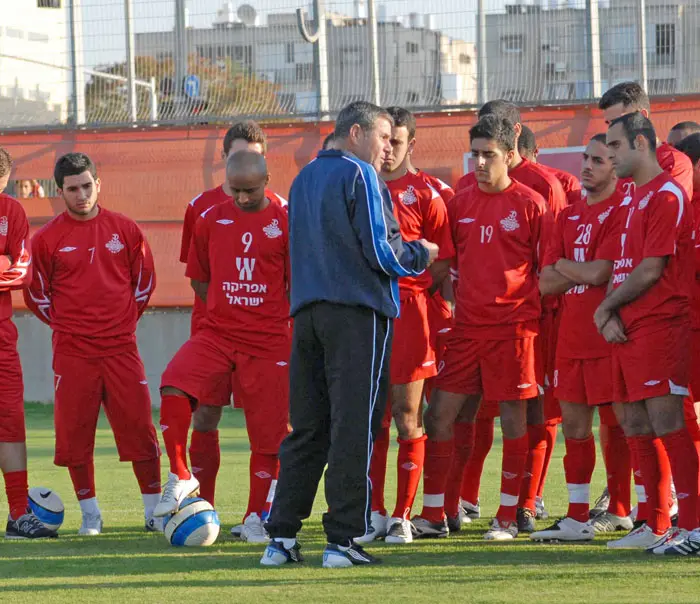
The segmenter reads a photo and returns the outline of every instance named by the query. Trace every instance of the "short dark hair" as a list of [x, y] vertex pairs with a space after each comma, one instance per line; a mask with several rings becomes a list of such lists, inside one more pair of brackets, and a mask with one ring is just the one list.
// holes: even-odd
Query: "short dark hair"
[[479, 120], [469, 131], [470, 139], [471, 144], [476, 138], [494, 140], [504, 152], [515, 150], [516, 140], [516, 134], [514, 125], [510, 120], [499, 117], [495, 115], [487, 115]]
[[680, 151], [689, 157], [694, 167], [700, 159], [700, 132], [696, 132], [689, 135], [680, 141], [676, 147]]
[[513, 103], [509, 101], [501, 99], [497, 99], [486, 103], [481, 107], [478, 113], [479, 120], [480, 119], [488, 115], [495, 115], [500, 118], [509, 120], [513, 125], [521, 122], [521, 115], [517, 106]]
[[652, 122], [640, 112], [636, 111], [622, 116], [611, 121], [610, 128], [617, 124], [621, 124], [630, 146], [633, 146], [637, 136], [642, 136], [647, 139], [652, 152], [656, 150], [656, 141], [657, 137]]
[[643, 109], [649, 112], [650, 108], [649, 97], [640, 84], [633, 82], [623, 82], [614, 86], [605, 92], [599, 102], [599, 109], [604, 110], [621, 103], [624, 108], [632, 108], [638, 111]]
[[322, 148], [323, 150], [327, 150], [330, 144], [331, 143], [335, 140], [335, 136], [334, 132], [332, 132], [326, 136], [322, 144]]
[[691, 134], [695, 133], [700, 132], [700, 126], [697, 122], [691, 121], [684, 121], [679, 123], [678, 123], [671, 128], [671, 131], [687, 131]]
[[229, 154], [233, 141], [239, 139], [244, 140], [252, 144], [257, 143], [261, 145], [263, 149], [263, 154], [267, 153], [267, 138], [263, 130], [258, 123], [252, 120], [246, 120], [235, 123], [226, 133], [223, 142], [223, 149], [225, 154]]
[[416, 129], [416, 119], [412, 112], [404, 108], [397, 106], [392, 106], [387, 108], [387, 112], [390, 114], [394, 121], [394, 127], [406, 127], [408, 131], [408, 135], [409, 141], [415, 137]]
[[88, 171], [92, 175], [93, 179], [97, 178], [96, 166], [86, 154], [82, 153], [68, 153], [59, 158], [55, 166], [54, 173], [54, 179], [59, 189], [63, 189], [64, 180], [66, 176], [78, 175]]
[[523, 151], [533, 155], [537, 149], [536, 137], [534, 133], [529, 127], [522, 125], [521, 133], [517, 143], [518, 151], [522, 154]]
[[605, 133], [600, 133], [591, 137], [590, 141], [588, 142], [593, 142], [593, 141], [604, 144], [605, 146], [607, 143], [607, 138]]
[[4, 148], [0, 146], [0, 178], [4, 178], [6, 176], [10, 174], [13, 163], [12, 157], [8, 151]]
[[334, 133], [336, 139], [343, 139], [347, 138], [353, 125], [357, 124], [365, 131], [371, 130], [374, 126], [376, 120], [382, 117], [386, 119], [393, 125], [393, 119], [389, 113], [383, 108], [365, 101], [355, 101], [344, 107], [339, 113], [336, 122]]

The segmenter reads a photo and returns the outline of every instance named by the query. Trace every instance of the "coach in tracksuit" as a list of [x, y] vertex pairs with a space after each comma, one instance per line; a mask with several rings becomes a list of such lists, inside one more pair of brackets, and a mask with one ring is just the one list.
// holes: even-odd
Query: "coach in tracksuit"
[[334, 150], [323, 151], [303, 169], [292, 184], [289, 201], [289, 228], [291, 267], [291, 312], [295, 320], [290, 365], [290, 415], [292, 431], [280, 448], [280, 474], [267, 529], [271, 540], [261, 561], [262, 565], [278, 565], [301, 560], [296, 536], [311, 509], [326, 464], [325, 491], [328, 507], [322, 521], [328, 540], [323, 565], [330, 568], [377, 562], [352, 541], [367, 532], [370, 520], [371, 487], [369, 469], [374, 436], [382, 420], [387, 399], [393, 319], [400, 313], [397, 277], [419, 275], [437, 257], [438, 247], [424, 240], [407, 243], [402, 241], [388, 190], [377, 174], [385, 157], [390, 153], [391, 117], [383, 109], [366, 102], [354, 102], [342, 110], [336, 120]]

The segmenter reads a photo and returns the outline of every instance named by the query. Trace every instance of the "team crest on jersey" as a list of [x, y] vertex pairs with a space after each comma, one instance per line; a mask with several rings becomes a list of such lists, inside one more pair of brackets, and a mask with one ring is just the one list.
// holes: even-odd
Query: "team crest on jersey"
[[417, 197], [415, 191], [414, 185], [409, 185], [405, 192], [401, 193], [399, 196], [400, 201], [405, 205], [411, 205], [417, 202]]
[[8, 232], [8, 220], [7, 216], [4, 216], [0, 217], [0, 235], [5, 236], [7, 236]]
[[639, 210], [642, 210], [646, 208], [654, 192], [650, 192], [639, 202], [638, 207]]
[[279, 222], [277, 219], [273, 219], [271, 223], [263, 228], [264, 232], [268, 238], [275, 238], [280, 237], [283, 233], [279, 226]]
[[109, 242], [104, 245], [111, 253], [116, 254], [123, 250], [125, 246], [122, 243], [119, 238], [118, 234], [112, 234], [112, 238]]
[[600, 224], [604, 224], [603, 223], [609, 216], [614, 206], [610, 206], [602, 213], [598, 216], [598, 220]]
[[517, 219], [517, 212], [513, 209], [508, 216], [500, 221], [500, 224], [503, 230], [507, 232], [511, 232], [519, 228], [519, 223]]

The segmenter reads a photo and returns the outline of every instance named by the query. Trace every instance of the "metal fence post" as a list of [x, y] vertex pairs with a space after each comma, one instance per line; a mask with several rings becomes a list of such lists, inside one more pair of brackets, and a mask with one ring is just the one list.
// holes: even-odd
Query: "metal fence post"
[[83, 49], [83, 41], [81, 7], [81, 0], [69, 0], [70, 38], [72, 93], [73, 104], [72, 109], [72, 120], [76, 126], [86, 124], [85, 80]]
[[371, 70], [370, 74], [371, 80], [371, 98], [373, 103], [377, 105], [381, 105], [381, 95], [379, 65], [379, 56], [377, 40], [377, 23], [376, 0], [368, 0], [368, 16], [367, 23]]
[[590, 60], [591, 93], [593, 98], [599, 98], [602, 94], [601, 67], [599, 10], [598, 0], [587, 0], [586, 3], [588, 33]]
[[484, 0], [478, 0], [477, 12], [477, 67], [478, 89], [478, 103], [481, 105], [487, 102], [488, 98], [488, 82], [486, 48], [486, 18], [484, 4]]
[[639, 0], [639, 25], [638, 30], [639, 34], [640, 62], [640, 84], [644, 90], [648, 92], [648, 72], [647, 49], [646, 26], [646, 11], [645, 0]]
[[137, 100], [135, 78], [135, 63], [134, 46], [135, 42], [132, 24], [133, 4], [133, 0], [124, 0], [125, 32], [126, 30], [126, 66], [127, 88], [127, 105], [129, 118], [132, 123], [137, 122]]

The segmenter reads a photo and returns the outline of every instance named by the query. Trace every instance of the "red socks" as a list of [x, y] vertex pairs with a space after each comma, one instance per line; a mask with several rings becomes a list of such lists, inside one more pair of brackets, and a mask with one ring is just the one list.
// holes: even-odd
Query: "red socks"
[[220, 465], [219, 430], [204, 432], [193, 430], [192, 432], [189, 453], [192, 472], [200, 484], [200, 496], [214, 506], [216, 480]]
[[596, 453], [594, 437], [592, 435], [585, 439], [565, 439], [566, 449], [564, 460], [565, 477], [569, 494], [569, 503], [567, 516], [580, 522], [587, 522], [589, 518], [590, 482], [594, 470]]
[[622, 517], [629, 515], [631, 503], [630, 481], [631, 465], [631, 457], [628, 444], [621, 426], [608, 426], [608, 437], [603, 450], [604, 459], [607, 476], [607, 483], [610, 500], [608, 508], [609, 513]]
[[444, 515], [445, 488], [447, 480], [447, 474], [451, 464], [454, 445], [453, 441], [435, 441], [428, 439], [425, 452], [424, 477], [423, 475], [424, 486], [423, 509], [420, 516], [431, 522], [441, 522]]
[[94, 468], [94, 462], [79, 466], [72, 466], [68, 468], [71, 480], [73, 484], [78, 501], [96, 497], [95, 489]]
[[160, 415], [160, 421], [163, 438], [170, 463], [170, 471], [181, 479], [189, 479], [191, 475], [188, 469], [186, 451], [188, 434], [192, 416], [192, 410], [190, 402], [187, 397], [175, 395], [162, 395], [162, 401]]
[[528, 456], [528, 445], [529, 439], [527, 433], [520, 438], [512, 439], [503, 439], [503, 450], [501, 483], [500, 504], [496, 516], [499, 522], [516, 522], [518, 498]]
[[132, 462], [133, 470], [139, 484], [141, 494], [157, 494], [161, 492], [160, 458], [156, 457], [148, 460], [138, 461]]
[[545, 427], [546, 433], [545, 437], [546, 443], [546, 448], [542, 472], [537, 492], [537, 497], [541, 499], [542, 498], [549, 467], [552, 457], [554, 448], [556, 443], [558, 428], [558, 423], [546, 422]]
[[678, 504], [678, 528], [692, 530], [698, 527], [698, 456], [692, 439], [687, 428], [684, 428], [662, 436], [661, 440], [668, 456], [672, 470], [673, 481], [676, 489]]
[[416, 439], [404, 440], [398, 439], [399, 448], [397, 460], [397, 496], [396, 505], [392, 517], [403, 518], [409, 517], [415, 499], [423, 469], [425, 458], [425, 442], [428, 437], [424, 435]]
[[488, 419], [477, 419], [475, 424], [474, 445], [468, 461], [464, 469], [462, 480], [461, 495], [461, 499], [470, 503], [476, 505], [479, 499], [480, 482], [485, 461], [492, 447], [494, 438], [494, 419], [490, 418]]
[[447, 516], [453, 518], [458, 516], [459, 511], [461, 487], [465, 468], [468, 462], [474, 447], [475, 424], [471, 423], [456, 423], [454, 426], [454, 448], [451, 465], [448, 476], [448, 480], [446, 485], [444, 510]]
[[670, 491], [671, 471], [669, 462], [661, 440], [652, 435], [640, 435], [627, 438], [630, 447], [639, 462], [639, 468], [643, 482], [647, 501], [647, 523], [656, 535], [664, 534], [670, 526], [668, 495]]
[[243, 520], [253, 513], [257, 513], [260, 518], [264, 517], [268, 494], [270, 491], [272, 481], [277, 479], [279, 471], [279, 464], [277, 454], [269, 455], [253, 452], [251, 452], [249, 471], [250, 477], [250, 486], [248, 502], [248, 507]]
[[370, 469], [370, 477], [372, 488], [372, 511], [378, 511], [385, 515], [386, 511], [384, 498], [388, 451], [390, 442], [390, 426], [381, 426], [374, 441]]
[[9, 505], [10, 517], [14, 520], [25, 514], [28, 508], [28, 472], [25, 470], [4, 473], [5, 490]]
[[535, 502], [542, 474], [546, 452], [547, 445], [546, 438], [546, 430], [544, 424], [539, 424], [535, 425], [528, 425], [528, 453], [525, 470], [521, 486], [520, 495], [518, 506], [522, 508], [528, 508], [534, 512], [535, 510]]

